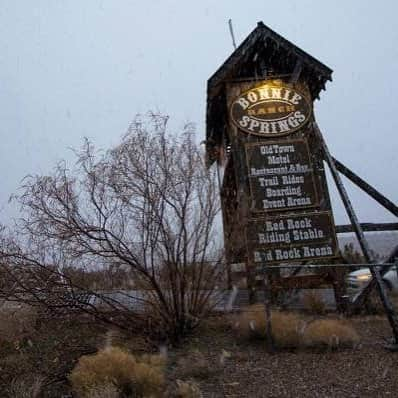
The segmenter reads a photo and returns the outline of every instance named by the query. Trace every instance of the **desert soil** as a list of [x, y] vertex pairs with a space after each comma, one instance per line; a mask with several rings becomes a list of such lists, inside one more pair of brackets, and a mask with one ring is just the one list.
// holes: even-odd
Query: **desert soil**
[[[315, 351], [301, 349], [268, 353], [262, 342], [250, 342], [241, 339], [237, 339], [224, 319], [214, 319], [206, 323], [197, 333], [178, 348], [169, 348], [168, 353], [169, 358], [168, 375], [169, 380], [182, 379], [193, 379], [199, 384], [204, 397], [374, 397], [398, 397], [398, 354], [387, 351], [383, 346], [390, 333], [388, 324], [382, 316], [352, 318], [353, 324], [361, 336], [361, 343], [357, 348], [335, 351]], [[35, 332], [28, 331], [24, 337], [14, 342], [0, 342], [0, 397], [7, 397], [7, 386], [13, 378], [39, 374], [45, 377], [45, 392], [43, 397], [72, 397], [67, 377], [80, 355], [95, 352], [104, 342], [106, 328], [73, 321], [59, 320], [44, 324]], [[142, 338], [133, 338], [127, 343], [134, 352], [143, 352], [154, 347], [148, 346]], [[194, 366], [198, 352], [202, 363], [200, 371]], [[191, 362], [193, 370], [189, 370]]]

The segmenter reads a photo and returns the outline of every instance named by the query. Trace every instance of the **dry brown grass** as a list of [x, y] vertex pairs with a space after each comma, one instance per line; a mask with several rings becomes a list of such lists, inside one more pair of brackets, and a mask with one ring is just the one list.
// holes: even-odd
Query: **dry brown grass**
[[287, 313], [274, 311], [271, 315], [272, 333], [275, 342], [277, 346], [283, 348], [298, 347], [301, 343], [301, 337], [302, 331], [305, 326], [305, 323], [302, 317], [297, 314], [291, 313]]
[[325, 347], [333, 348], [344, 347], [352, 347], [359, 343], [359, 336], [353, 327], [346, 321], [334, 319], [319, 319], [308, 324], [304, 331], [303, 338], [303, 344], [308, 347], [316, 347], [320, 348]]
[[88, 397], [97, 389], [107, 385], [112, 384], [125, 395], [131, 395], [135, 397], [159, 397], [164, 384], [164, 372], [165, 358], [158, 356], [147, 356], [140, 358], [136, 358], [131, 354], [116, 347], [110, 347], [100, 351], [94, 355], [84, 356], [79, 359], [78, 363], [69, 377], [74, 390], [82, 397]]
[[239, 337], [250, 339], [265, 339], [265, 322], [264, 307], [261, 305], [251, 305], [241, 310], [241, 311], [235, 318], [233, 322], [233, 328], [237, 333]]
[[309, 290], [304, 293], [302, 300], [305, 311], [311, 314], [315, 314], [320, 315], [324, 314], [326, 311], [326, 305], [322, 298], [321, 294], [317, 291], [311, 290]]
[[[292, 313], [288, 313], [276, 311], [272, 311], [271, 316], [272, 333], [275, 343], [280, 347], [297, 347], [300, 343], [300, 338], [301, 332], [304, 326], [304, 321], [299, 315]], [[249, 307], [240, 313], [235, 322], [235, 328], [238, 332], [240, 336], [251, 339], [265, 339], [266, 335], [266, 324], [264, 311], [264, 307], [261, 305], [255, 305]]]
[[[282, 348], [308, 347], [319, 348], [340, 348], [353, 347], [359, 343], [359, 336], [351, 324], [347, 320], [333, 319], [320, 319], [311, 321], [295, 313], [288, 313], [277, 311], [272, 311], [271, 316], [272, 333], [274, 341], [277, 347]], [[264, 340], [266, 337], [266, 325], [263, 305], [255, 305], [247, 308], [239, 314], [235, 322], [235, 329], [240, 337], [248, 339], [259, 339]]]

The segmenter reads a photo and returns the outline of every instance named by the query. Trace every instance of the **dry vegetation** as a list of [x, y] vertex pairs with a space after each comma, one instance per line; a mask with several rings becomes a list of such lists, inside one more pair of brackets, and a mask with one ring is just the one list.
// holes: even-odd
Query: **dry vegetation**
[[[216, 317], [207, 320], [196, 333], [178, 347], [169, 347], [166, 364], [164, 357], [154, 356], [158, 349], [145, 340], [145, 335], [127, 335], [118, 330], [104, 328], [97, 324], [94, 328], [84, 319], [54, 319], [37, 324], [26, 309], [21, 307], [20, 318], [14, 307], [12, 321], [7, 328], [10, 337], [15, 326], [15, 339], [1, 340], [0, 351], [0, 373], [1, 397], [38, 397], [51, 398], [71, 394], [74, 387], [76, 397], [100, 398], [114, 398], [127, 397], [132, 390], [144, 397], [149, 395], [167, 398], [189, 398], [234, 396], [238, 397], [291, 396], [346, 396], [349, 389], [354, 389], [353, 396], [381, 396], [398, 388], [398, 360], [394, 354], [388, 353], [381, 346], [382, 341], [373, 336], [389, 336], [388, 325], [382, 317], [353, 318], [350, 322], [325, 316], [316, 318], [293, 313], [273, 312], [272, 319], [275, 340], [279, 346], [289, 348], [277, 352], [272, 355], [267, 352], [264, 342], [264, 312], [262, 306], [248, 308], [239, 315]], [[20, 319], [23, 325], [37, 325], [20, 333], [20, 323], [14, 321]], [[357, 344], [359, 337], [355, 330], [360, 331], [361, 345]], [[377, 389], [371, 383], [372, 378], [376, 381]], [[29, 318], [22, 320], [22, 313]], [[264, 385], [264, 378], [270, 381]]]
[[[295, 396], [347, 396], [342, 380], [352, 374], [358, 387], [353, 396], [395, 391], [397, 386], [397, 360], [389, 358], [373, 340], [359, 347], [360, 338], [386, 334], [385, 324], [361, 320], [350, 322], [325, 315], [325, 304], [317, 294], [309, 293], [304, 297], [304, 314], [273, 311], [271, 317], [273, 340], [279, 350], [271, 356], [266, 347], [264, 310], [262, 305], [249, 307], [234, 316], [209, 317], [225, 283], [223, 254], [218, 247], [214, 222], [220, 209], [215, 170], [207, 168], [193, 134], [192, 125], [186, 125], [180, 139], [166, 133], [167, 117], [152, 114], [148, 123], [137, 119], [117, 147], [99, 155], [88, 141], [77, 154], [77, 166], [71, 169], [61, 162], [50, 176], [32, 176], [24, 180], [21, 196], [16, 198], [22, 209], [22, 216], [15, 232], [0, 227], [0, 297], [6, 300], [0, 306], [0, 397], [15, 398], [34, 397], [119, 398], [167, 398]], [[115, 288], [126, 290], [110, 294], [100, 291]], [[360, 366], [371, 356], [372, 367], [364, 368]], [[381, 382], [368, 383], [375, 371]], [[351, 246], [347, 256], [356, 257]], [[160, 346], [167, 354], [158, 354]], [[323, 370], [330, 374], [323, 380]]]
[[[79, 312], [128, 330], [145, 328], [153, 338], [177, 341], [190, 334], [216, 305], [225, 281], [225, 264], [216, 222], [220, 209], [216, 169], [207, 167], [202, 150], [195, 137], [195, 127], [187, 122], [180, 135], [167, 132], [168, 116], [150, 113], [147, 118], [140, 117], [133, 121], [118, 145], [104, 152], [97, 151], [89, 140], [76, 152], [75, 166], [70, 167], [64, 162], [59, 162], [50, 174], [26, 176], [18, 194], [12, 197], [22, 211], [15, 226], [6, 228], [0, 225], [0, 297], [17, 302], [44, 306], [53, 311]], [[115, 294], [115, 287], [125, 290]]]
[[117, 347], [111, 347], [103, 349], [94, 355], [81, 357], [69, 377], [74, 391], [78, 393], [79, 397], [86, 398], [91, 396], [97, 390], [105, 389], [109, 390], [109, 385], [113, 384], [120, 393], [126, 396], [143, 397], [158, 397], [161, 395], [165, 381], [164, 374], [165, 359], [160, 356], [146, 356], [139, 358]]
[[308, 347], [328, 347], [332, 348], [347, 347], [352, 347], [359, 343], [360, 338], [358, 334], [352, 326], [346, 321], [331, 319], [319, 319], [309, 323], [304, 329], [302, 339], [303, 344]]
[[[271, 314], [272, 336], [277, 347], [282, 348], [292, 348], [305, 347], [322, 348], [326, 347], [331, 348], [336, 348], [351, 347], [359, 343], [359, 336], [351, 324], [347, 320], [333, 319], [312, 319], [296, 313], [273, 311]], [[257, 305], [248, 307], [237, 316], [234, 323], [234, 327], [239, 336], [248, 339], [260, 339], [264, 340], [266, 337], [266, 324], [264, 311], [261, 305]]]

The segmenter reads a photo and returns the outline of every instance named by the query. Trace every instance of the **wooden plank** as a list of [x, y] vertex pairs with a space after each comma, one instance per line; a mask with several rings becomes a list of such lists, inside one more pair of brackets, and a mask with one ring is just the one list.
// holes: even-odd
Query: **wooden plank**
[[332, 158], [335, 164], [337, 170], [347, 177], [349, 179], [375, 200], [381, 205], [388, 210], [393, 214], [398, 217], [398, 207], [391, 201], [379, 192], [369, 184], [347, 167], [336, 159]]
[[[360, 223], [361, 229], [365, 232], [373, 231], [397, 231], [398, 229], [398, 223]], [[354, 232], [354, 228], [351, 224], [348, 224], [344, 225], [337, 225], [335, 229], [337, 234], [338, 233], [343, 233]]]
[[[249, 185], [251, 196], [251, 201], [250, 208], [253, 213], [264, 213], [278, 210], [283, 211], [290, 210], [295, 211], [312, 207], [319, 206], [316, 185], [315, 181], [317, 176], [314, 172], [308, 143], [307, 139], [295, 139], [285, 138], [282, 140], [269, 140], [246, 144], [245, 146]], [[290, 185], [295, 187], [289, 192], [283, 195], [279, 192], [285, 187]], [[273, 162], [277, 159], [281, 161], [285, 158], [287, 159], [285, 163], [275, 165]], [[287, 155], [278, 155], [278, 151]]]
[[[271, 269], [285, 269], [302, 270], [300, 269], [313, 270], [311, 269], [317, 270], [321, 268], [341, 268], [345, 269], [352, 268], [358, 269], [359, 268], [366, 268], [377, 267], [381, 270], [385, 268], [389, 269], [395, 265], [395, 263], [390, 261], [385, 263], [368, 263], [362, 264], [358, 263], [352, 264], [312, 264], [296, 265], [292, 264], [278, 265], [273, 265]], [[232, 271], [233, 278], [241, 278], [247, 276], [247, 271], [241, 270], [237, 271]], [[262, 264], [258, 264], [257, 268], [252, 270], [254, 274], [259, 275], [263, 273], [263, 268]]]
[[[318, 135], [323, 149], [325, 159], [328, 165], [347, 212], [362, 250], [365, 260], [370, 263], [372, 260], [371, 252], [369, 246], [351, 203], [335, 164], [316, 122], [314, 122], [314, 128]], [[374, 267], [369, 267], [370, 271], [378, 289], [379, 295], [394, 335], [395, 343], [398, 343], [398, 320], [396, 314], [389, 298], [387, 295], [381, 275], [378, 269]]]
[[251, 219], [246, 229], [246, 237], [248, 250], [249, 260], [255, 265], [259, 263], [267, 265], [278, 264], [282, 262], [294, 262], [313, 261], [317, 259], [324, 259], [337, 257], [338, 253], [337, 241], [334, 229], [331, 212], [316, 212], [296, 213], [271, 216], [264, 218]]

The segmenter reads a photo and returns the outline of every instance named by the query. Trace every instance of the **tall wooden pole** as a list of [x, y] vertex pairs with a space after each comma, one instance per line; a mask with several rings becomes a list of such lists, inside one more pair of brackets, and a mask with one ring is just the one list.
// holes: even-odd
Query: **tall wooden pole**
[[[354, 230], [367, 263], [371, 263], [372, 259], [371, 252], [367, 241], [365, 237], [357, 217], [347, 193], [344, 186], [333, 159], [318, 127], [314, 121], [314, 129], [319, 137], [322, 147], [324, 156], [332, 175]], [[375, 267], [369, 267], [369, 269], [373, 278], [376, 282], [378, 292], [394, 335], [395, 344], [398, 344], [398, 320], [390, 300], [385, 290], [380, 271]]]
[[265, 327], [267, 347], [270, 352], [273, 352], [275, 349], [274, 341], [272, 331], [271, 297], [271, 289], [269, 277], [268, 272], [269, 271], [267, 266], [265, 266], [263, 278], [264, 298], [265, 322], [266, 322]]

